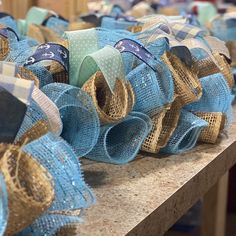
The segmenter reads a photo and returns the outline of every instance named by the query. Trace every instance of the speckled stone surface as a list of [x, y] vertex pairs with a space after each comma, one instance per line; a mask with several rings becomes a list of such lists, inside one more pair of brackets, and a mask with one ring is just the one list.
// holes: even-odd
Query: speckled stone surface
[[144, 155], [140, 156], [133, 162], [124, 166], [118, 166], [94, 162], [83, 160], [83, 168], [86, 180], [89, 184], [93, 188], [97, 198], [97, 204], [86, 210], [84, 216], [84, 223], [78, 227], [78, 235], [94, 236], [99, 235], [103, 236], [126, 235], [156, 236], [163, 235], [187, 210], [213, 186], [222, 175], [236, 163], [236, 123], [229, 131], [228, 137], [221, 137], [217, 145], [198, 145], [193, 151], [177, 156], [170, 156], [160, 159]]

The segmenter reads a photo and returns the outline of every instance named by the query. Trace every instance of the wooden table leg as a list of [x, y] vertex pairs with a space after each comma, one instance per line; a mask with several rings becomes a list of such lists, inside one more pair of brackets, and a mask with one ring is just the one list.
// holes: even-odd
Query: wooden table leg
[[228, 182], [228, 177], [229, 173], [227, 172], [209, 191], [204, 197], [203, 202], [203, 215], [202, 230], [201, 235], [204, 236], [225, 236], [225, 232], [226, 228], [225, 229], [226, 219], [227, 198]]

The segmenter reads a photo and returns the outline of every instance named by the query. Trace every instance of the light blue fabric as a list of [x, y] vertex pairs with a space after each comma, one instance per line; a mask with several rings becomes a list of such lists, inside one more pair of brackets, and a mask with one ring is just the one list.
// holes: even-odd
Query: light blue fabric
[[67, 29], [68, 29], [69, 23], [66, 21], [56, 17], [51, 17], [47, 20], [46, 27], [47, 27], [52, 30], [60, 36], [62, 36]]
[[227, 118], [227, 125], [229, 125], [233, 122], [232, 108], [231, 103], [232, 105], [233, 96], [231, 95], [231, 91], [224, 77], [221, 73], [217, 73], [217, 74], [210, 75], [206, 77], [201, 78], [200, 80], [203, 91], [203, 94], [199, 101], [190, 104], [185, 107], [186, 110], [194, 112], [221, 112], [226, 114]]
[[230, 19], [226, 20], [222, 18], [224, 17], [218, 17], [212, 21], [211, 24], [211, 31], [214, 36], [224, 41], [232, 41], [236, 40], [236, 20], [234, 19]]
[[102, 17], [101, 26], [102, 28], [106, 28], [111, 30], [115, 30], [119, 29], [124, 30], [128, 30], [128, 28], [134, 26], [138, 25], [138, 22], [136, 21], [128, 21], [124, 19], [116, 19], [112, 17], [108, 16], [104, 16]]
[[34, 73], [37, 77], [39, 81], [39, 87], [41, 88], [46, 85], [54, 82], [52, 74], [41, 64], [43, 63], [39, 63], [35, 64], [32, 65], [28, 66], [27, 65], [27, 70], [28, 69]]
[[119, 41], [122, 39], [126, 38], [129, 39], [137, 40], [134, 33], [131, 32], [123, 30], [114, 30], [103, 28], [96, 28], [97, 33], [98, 43], [99, 48], [102, 48], [108, 45], [113, 46]]
[[24, 39], [24, 40], [12, 42], [10, 44], [10, 52], [6, 58], [5, 61], [15, 62], [18, 65], [24, 65], [24, 64], [30, 56], [34, 53], [35, 49], [34, 47], [30, 47], [30, 43], [32, 42], [27, 40], [29, 39]]
[[3, 236], [6, 229], [8, 217], [8, 198], [7, 189], [4, 178], [0, 172], [0, 236]]
[[207, 122], [194, 115], [190, 112], [183, 110], [182, 109], [180, 118], [176, 129], [168, 142], [168, 144], [160, 151], [163, 153], [176, 154], [185, 152], [192, 149], [196, 144], [202, 129], [208, 126]]
[[22, 135], [23, 135], [31, 128], [40, 120], [42, 120], [47, 121], [47, 117], [45, 113], [43, 111], [33, 99], [28, 107], [23, 121], [15, 139], [15, 141], [18, 141]]
[[122, 121], [116, 124], [108, 125], [101, 127], [100, 135], [98, 141], [96, 145], [90, 153], [86, 155], [86, 157], [93, 160], [102, 162], [106, 162], [116, 164], [125, 164], [133, 160], [136, 156], [143, 142], [151, 130], [151, 119], [143, 114], [132, 113]]
[[198, 61], [206, 58], [209, 57], [208, 53], [206, 53], [206, 51], [200, 48], [194, 48], [190, 50], [193, 58], [194, 58], [195, 61]]
[[170, 50], [170, 48], [166, 39], [165, 38], [161, 38], [153, 42], [148, 44], [147, 47], [148, 51], [150, 51], [156, 58], [160, 59], [161, 57], [165, 52]]
[[100, 125], [98, 116], [95, 108], [90, 97], [82, 90], [79, 88], [69, 85], [57, 83], [52, 83], [42, 88], [42, 91], [55, 103], [59, 110], [62, 119], [63, 125], [63, 131], [61, 136], [73, 147], [76, 152], [77, 156], [83, 156], [90, 152], [97, 142], [98, 137], [100, 129]]
[[128, 74], [127, 78], [130, 82], [133, 88], [135, 94], [136, 100], [134, 107], [134, 111], [145, 113], [151, 117], [161, 111], [164, 107], [172, 102], [174, 98], [174, 84], [173, 79], [171, 73], [166, 65], [160, 60], [157, 66], [157, 73], [153, 70], [144, 63], [140, 65], [133, 70]]
[[80, 216], [67, 216], [56, 214], [44, 214], [29, 226], [20, 233], [17, 234], [17, 236], [54, 236], [57, 231], [64, 226], [75, 223], [81, 223], [83, 222]]
[[54, 180], [55, 198], [50, 208], [43, 216], [39, 218], [27, 229], [20, 235], [27, 235], [26, 233], [33, 232], [29, 235], [46, 235], [51, 236], [62, 226], [74, 222], [80, 222], [81, 220], [80, 214], [74, 215], [75, 211], [86, 208], [95, 202], [94, 196], [90, 188], [86, 184], [83, 179], [78, 158], [70, 146], [61, 138], [50, 133], [49, 133], [23, 147], [23, 151], [31, 155], [45, 167], [52, 176]]
[[7, 16], [0, 18], [0, 24], [1, 24], [14, 30], [16, 33], [17, 34], [19, 35], [19, 31], [18, 30], [16, 21], [10, 16]]

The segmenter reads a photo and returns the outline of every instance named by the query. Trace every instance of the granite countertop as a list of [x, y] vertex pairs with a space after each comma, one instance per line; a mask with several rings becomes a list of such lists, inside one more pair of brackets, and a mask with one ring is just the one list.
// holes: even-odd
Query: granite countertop
[[104, 236], [125, 235], [162, 235], [200, 198], [219, 180], [222, 175], [236, 163], [236, 122], [228, 133], [228, 137], [224, 136], [220, 138], [218, 143], [214, 145], [198, 145], [195, 149], [190, 152], [179, 155], [166, 156], [165, 158], [157, 158], [142, 154], [133, 162], [123, 166], [119, 166], [83, 160], [82, 166], [86, 180], [89, 184], [93, 188], [97, 198], [97, 203], [86, 211], [84, 215], [84, 223], [80, 225], [77, 230], [79, 235], [86, 235], [93, 236], [100, 235]]

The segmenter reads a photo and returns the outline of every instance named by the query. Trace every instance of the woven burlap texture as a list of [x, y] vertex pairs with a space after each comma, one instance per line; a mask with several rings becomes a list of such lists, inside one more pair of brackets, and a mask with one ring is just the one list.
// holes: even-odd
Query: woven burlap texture
[[143, 143], [142, 146], [141, 150], [146, 152], [153, 153], [155, 154], [159, 152], [159, 150], [167, 144], [169, 139], [177, 126], [180, 114], [182, 107], [181, 102], [179, 97], [176, 97], [174, 101], [171, 105], [171, 106], [165, 109], [164, 110], [153, 117], [152, 118], [152, 122], [153, 124], [152, 129], [148, 136]]
[[13, 235], [22, 230], [29, 225], [45, 211], [49, 208], [54, 198], [54, 191], [52, 179], [51, 175], [47, 171], [40, 163], [35, 160], [30, 156], [22, 152], [20, 147], [11, 145], [0, 144], [1, 159], [0, 160], [0, 169], [4, 177], [7, 186], [8, 196], [8, 200], [9, 214], [7, 227], [5, 235]]
[[226, 45], [229, 50], [232, 61], [232, 62], [231, 66], [234, 67], [236, 66], [236, 41], [228, 41], [227, 40]]
[[26, 144], [39, 138], [44, 135], [48, 132], [49, 132], [49, 126], [47, 121], [43, 120], [40, 120], [34, 124], [30, 129], [19, 138], [15, 144], [19, 146], [25, 145]]
[[23, 79], [30, 80], [34, 81], [35, 86], [38, 87], [39, 87], [39, 80], [35, 74], [31, 71], [24, 67], [18, 67], [18, 72], [16, 76], [19, 78]]
[[162, 59], [164, 62], [169, 68], [172, 74], [174, 80], [175, 86], [175, 93], [179, 96], [181, 103], [183, 106], [198, 100], [202, 95], [202, 90], [201, 85], [196, 74], [188, 67], [175, 55], [169, 52], [165, 52], [167, 53], [163, 54]]
[[113, 93], [110, 90], [102, 73], [100, 71], [97, 72], [84, 84], [82, 89], [90, 95], [92, 99], [98, 113], [100, 120], [102, 124], [106, 124], [118, 122], [126, 117], [132, 109], [134, 104], [134, 94], [131, 86], [128, 81], [122, 80], [117, 79]]
[[218, 65], [215, 64], [210, 57], [205, 58], [200, 60], [194, 61], [192, 68], [192, 69], [198, 76], [198, 78], [202, 78], [210, 75], [218, 73], [222, 73], [230, 88], [233, 88], [234, 84], [234, 79], [233, 74], [232, 74], [230, 65], [227, 61], [225, 57], [226, 56], [221, 55], [218, 53], [214, 53], [213, 55]]
[[2, 36], [0, 36], [0, 60], [4, 60], [9, 53], [10, 51], [10, 47], [8, 39]]
[[218, 137], [224, 128], [225, 124], [226, 118], [224, 114], [219, 112], [196, 112], [195, 115], [208, 122], [208, 127], [204, 128], [201, 132], [200, 136], [199, 137], [199, 141], [202, 142], [213, 144], [216, 143]]

